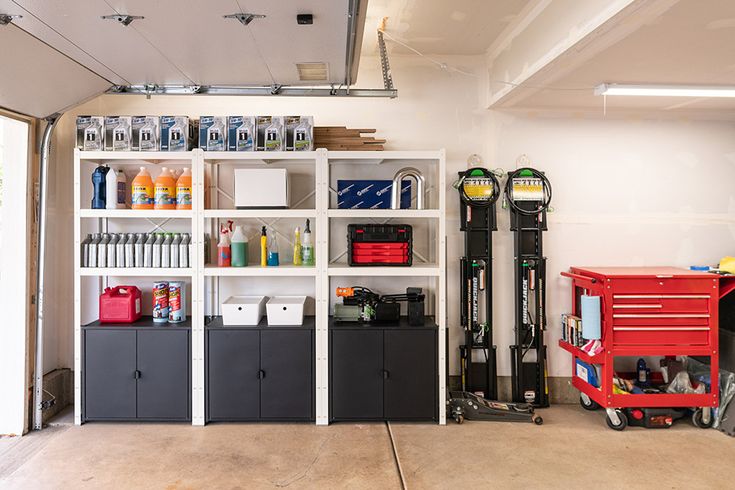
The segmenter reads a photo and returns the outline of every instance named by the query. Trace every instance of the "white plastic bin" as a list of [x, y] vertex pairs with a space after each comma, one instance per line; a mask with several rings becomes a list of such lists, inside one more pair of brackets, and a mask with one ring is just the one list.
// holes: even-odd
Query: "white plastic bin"
[[304, 305], [306, 300], [306, 296], [276, 296], [269, 299], [266, 306], [267, 312], [268, 326], [302, 325], [304, 316]]
[[234, 325], [257, 326], [265, 313], [266, 300], [266, 296], [231, 296], [221, 305], [222, 311], [223, 325]]

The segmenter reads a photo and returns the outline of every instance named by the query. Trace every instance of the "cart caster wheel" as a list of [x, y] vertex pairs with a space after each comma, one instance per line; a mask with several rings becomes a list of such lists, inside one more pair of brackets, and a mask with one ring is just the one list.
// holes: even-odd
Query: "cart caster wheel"
[[708, 423], [705, 423], [703, 419], [703, 411], [701, 408], [695, 410], [692, 416], [692, 421], [695, 426], [701, 429], [706, 429], [711, 427], [713, 423], [713, 418], [710, 413], [710, 419]]
[[464, 422], [464, 416], [460, 414], [455, 417], [456, 423], [460, 425]]
[[628, 424], [628, 420], [626, 415], [623, 411], [619, 410], [614, 410], [619, 420], [619, 424], [615, 424], [608, 414], [606, 417], [606, 422], [609, 428], [618, 431], [622, 431], [626, 428]]
[[538, 425], [542, 425], [543, 423], [543, 418], [539, 416], [535, 416], [533, 419], [534, 424]]
[[585, 410], [592, 411], [598, 410], [601, 407], [598, 403], [586, 396], [581, 395], [580, 398], [580, 404]]

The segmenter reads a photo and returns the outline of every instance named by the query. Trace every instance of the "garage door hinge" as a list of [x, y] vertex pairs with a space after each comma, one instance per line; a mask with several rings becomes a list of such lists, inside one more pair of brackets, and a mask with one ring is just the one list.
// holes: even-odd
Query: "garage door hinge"
[[4, 26], [12, 22], [13, 20], [22, 18], [22, 15], [18, 15], [0, 14], [0, 26]]

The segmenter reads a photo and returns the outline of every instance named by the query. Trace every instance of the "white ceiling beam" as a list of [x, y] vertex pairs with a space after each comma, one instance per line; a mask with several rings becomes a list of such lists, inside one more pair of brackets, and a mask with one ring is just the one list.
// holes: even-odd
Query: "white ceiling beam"
[[487, 51], [488, 76], [487, 99], [487, 108], [499, 108], [512, 107], [544, 86], [550, 86], [555, 81], [598, 53], [622, 39], [673, 6], [677, 0], [533, 0]]

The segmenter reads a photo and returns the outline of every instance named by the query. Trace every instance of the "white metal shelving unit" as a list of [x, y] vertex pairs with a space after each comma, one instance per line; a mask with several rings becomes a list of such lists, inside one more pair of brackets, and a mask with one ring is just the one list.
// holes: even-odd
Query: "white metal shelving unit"
[[[316, 423], [323, 426], [329, 424], [329, 337], [330, 279], [337, 277], [418, 277], [432, 282], [434, 299], [433, 311], [438, 327], [438, 402], [439, 424], [445, 424], [446, 360], [446, 244], [445, 211], [446, 168], [444, 151], [330, 152], [323, 149], [303, 153], [283, 152], [205, 152], [199, 149], [189, 152], [74, 152], [74, 204], [75, 274], [74, 278], [75, 386], [75, 423], [81, 424], [81, 323], [81, 277], [191, 277], [192, 353], [192, 425], [205, 425], [205, 365], [204, 360], [205, 282], [212, 289], [224, 277], [283, 278], [313, 278], [315, 295]], [[145, 219], [153, 223], [175, 219], [190, 219], [194, 248], [190, 269], [116, 269], [80, 267], [81, 222], [85, 219], [98, 220], [99, 227], [108, 220], [134, 219]], [[188, 165], [192, 167], [193, 207], [192, 211], [122, 210], [100, 210], [82, 209], [80, 197], [81, 169], [84, 164], [138, 165], [145, 164]], [[204, 233], [212, 230], [217, 220], [244, 219], [272, 222], [271, 220], [308, 218], [313, 221], [316, 267], [285, 265], [276, 267], [221, 268], [204, 262]], [[374, 222], [405, 220], [430, 220], [436, 241], [430, 245], [431, 258], [414, 261], [413, 267], [351, 267], [330, 259], [330, 228], [342, 226], [336, 220], [370, 220]], [[414, 165], [427, 165], [433, 171], [433, 193], [429, 209], [377, 210], [355, 210], [335, 209], [330, 196], [335, 192], [331, 185], [333, 170], [342, 164], [347, 172], [355, 165]], [[205, 207], [205, 169], [209, 166], [215, 183], [218, 178], [218, 166], [223, 165], [254, 165], [313, 166], [314, 190], [291, 209], [244, 210], [219, 208], [219, 197], [232, 198], [210, 182], [210, 208]], [[313, 200], [313, 206], [300, 208], [306, 200]]]

